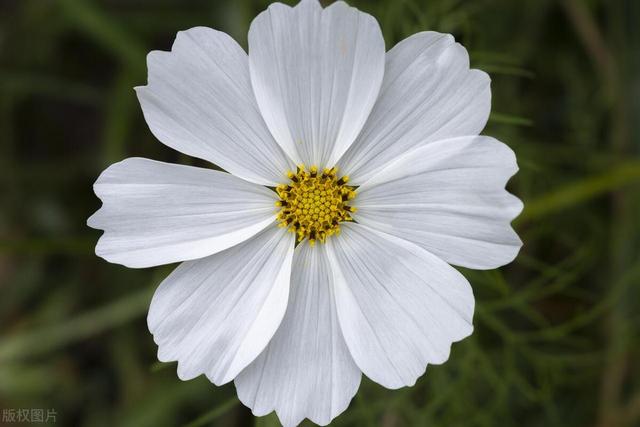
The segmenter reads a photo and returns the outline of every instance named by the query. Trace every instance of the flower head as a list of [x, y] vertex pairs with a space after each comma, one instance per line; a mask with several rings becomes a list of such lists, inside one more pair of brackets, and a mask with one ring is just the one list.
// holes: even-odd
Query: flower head
[[202, 26], [178, 33], [171, 52], [151, 52], [148, 57], [148, 85], [136, 89], [148, 125], [159, 141], [184, 153], [210, 161], [227, 172], [132, 158], [108, 167], [93, 186], [104, 205], [89, 220], [89, 226], [104, 230], [95, 251], [106, 260], [135, 268], [182, 262], [156, 290], [147, 319], [162, 361], [178, 361], [178, 377], [188, 379], [204, 374], [217, 386], [234, 380], [240, 400], [260, 416], [275, 410], [285, 426], [295, 426], [306, 417], [323, 426], [345, 409], [358, 389], [362, 373], [388, 389], [414, 384], [429, 365], [447, 361], [451, 344], [471, 334], [474, 299], [468, 281], [449, 264], [478, 269], [496, 268], [513, 260], [522, 244], [509, 224], [522, 210], [522, 203], [505, 190], [505, 183], [518, 170], [514, 154], [505, 144], [480, 134], [490, 112], [490, 80], [485, 73], [469, 68], [468, 52], [449, 35], [429, 31], [413, 35], [387, 52], [376, 19], [339, 1], [323, 9], [317, 0], [303, 0], [294, 8], [275, 3], [253, 20], [250, 30], [248, 55], [228, 35]]

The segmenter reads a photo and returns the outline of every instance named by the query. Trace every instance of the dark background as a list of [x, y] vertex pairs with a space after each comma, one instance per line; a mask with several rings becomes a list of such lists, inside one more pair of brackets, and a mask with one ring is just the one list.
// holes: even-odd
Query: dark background
[[[493, 114], [484, 133], [496, 136], [516, 151], [521, 170], [508, 187], [525, 202], [525, 211], [514, 223], [525, 245], [516, 262], [499, 270], [483, 272], [463, 271], [472, 283], [477, 299], [474, 335], [454, 347], [448, 364], [430, 367], [414, 387], [390, 392], [366, 379], [350, 407], [332, 426], [640, 426], [640, 31], [640, 2], [635, 0], [363, 0], [350, 3], [374, 15], [381, 25], [389, 47], [412, 33], [428, 29], [453, 33], [469, 50], [473, 67], [485, 69], [493, 79]], [[156, 142], [145, 124], [132, 87], [146, 83], [145, 54], [152, 49], [168, 50], [177, 31], [202, 24], [228, 32], [245, 46], [249, 20], [268, 5], [264, 0], [153, 1], [149, 0], [0, 0], [0, 410], [24, 408], [56, 409], [58, 425], [99, 426], [169, 426], [178, 425], [263, 426], [278, 425], [272, 416], [256, 420], [238, 401], [232, 384], [217, 388], [203, 378], [181, 383], [172, 364], [159, 364], [145, 318], [152, 291], [173, 266], [137, 271], [106, 263], [92, 253], [100, 232], [86, 228], [85, 219], [100, 206], [90, 187], [100, 172], [111, 163], [133, 155], [188, 164], [194, 161]]]

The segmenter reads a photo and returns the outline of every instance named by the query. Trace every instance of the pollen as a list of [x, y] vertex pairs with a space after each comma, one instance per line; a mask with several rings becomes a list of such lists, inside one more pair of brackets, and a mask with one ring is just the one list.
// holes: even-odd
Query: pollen
[[311, 247], [318, 241], [324, 243], [329, 236], [340, 234], [340, 222], [353, 220], [351, 214], [355, 212], [356, 208], [349, 206], [348, 202], [355, 198], [356, 194], [354, 187], [347, 185], [348, 176], [337, 177], [337, 168], [324, 169], [320, 172], [316, 166], [312, 166], [307, 170], [304, 165], [299, 165], [296, 172], [288, 172], [289, 183], [277, 186], [276, 191], [280, 198], [275, 205], [282, 208], [277, 215], [280, 227], [286, 227], [291, 232], [296, 234], [298, 243], [308, 238]]

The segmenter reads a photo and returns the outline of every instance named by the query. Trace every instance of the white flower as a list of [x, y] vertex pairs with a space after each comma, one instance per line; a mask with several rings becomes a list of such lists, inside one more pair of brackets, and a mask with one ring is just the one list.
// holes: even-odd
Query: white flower
[[216, 164], [226, 172], [131, 158], [108, 167], [97, 180], [94, 190], [104, 203], [88, 224], [104, 231], [95, 252], [108, 261], [132, 267], [147, 267], [184, 261], [157, 289], [147, 319], [162, 361], [178, 361], [178, 376], [185, 380], [204, 374], [217, 386], [234, 380], [240, 400], [260, 416], [275, 410], [284, 426], [294, 426], [306, 417], [323, 426], [346, 409], [359, 386], [362, 373], [389, 389], [412, 385], [428, 366], [445, 362], [452, 344], [471, 334], [474, 298], [467, 280], [449, 264], [477, 269], [492, 269], [514, 260], [522, 243], [509, 224], [522, 210], [521, 202], [505, 190], [506, 181], [518, 170], [513, 151], [493, 138], [479, 135], [490, 113], [490, 79], [484, 72], [469, 69], [468, 53], [449, 35], [429, 31], [413, 35], [387, 52], [376, 19], [339, 1], [323, 10], [317, 0], [304, 0], [294, 9], [276, 2], [254, 20], [249, 31], [249, 56], [227, 34], [201, 27], [178, 33], [171, 52], [151, 52], [148, 57], [148, 86], [135, 88], [152, 133], [169, 147]]

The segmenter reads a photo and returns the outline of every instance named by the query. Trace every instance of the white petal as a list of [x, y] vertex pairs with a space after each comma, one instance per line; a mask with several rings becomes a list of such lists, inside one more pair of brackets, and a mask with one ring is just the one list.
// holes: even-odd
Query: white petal
[[154, 135], [163, 143], [186, 154], [207, 160], [235, 175], [259, 184], [272, 185], [282, 181], [284, 174], [291, 166], [286, 156], [274, 140], [261, 117], [251, 86], [247, 54], [233, 39], [224, 33], [202, 26], [178, 33], [171, 52], [153, 51], [147, 56], [148, 72], [148, 85], [136, 88], [146, 121]]
[[103, 206], [88, 221], [88, 225], [94, 228], [105, 230], [96, 247], [96, 254], [111, 262], [133, 267], [146, 267], [199, 258], [216, 253], [246, 240], [274, 222], [276, 210], [274, 204], [277, 199], [274, 192], [264, 187], [250, 183], [227, 173], [206, 169], [166, 163], [140, 158], [130, 158], [112, 165], [103, 172], [94, 185], [94, 191], [103, 202]]
[[518, 169], [515, 156], [512, 150], [504, 144], [490, 137], [477, 136], [451, 139], [427, 144], [406, 154], [375, 175], [359, 189], [355, 204], [359, 209], [354, 218], [359, 222], [416, 243], [449, 263], [475, 269], [493, 269], [510, 262], [517, 256], [522, 243], [509, 223], [522, 211], [522, 202], [505, 190], [505, 184]]
[[377, 20], [339, 1], [323, 10], [317, 0], [303, 0], [294, 9], [276, 2], [254, 19], [249, 32], [249, 54], [251, 78], [258, 103], [266, 122], [275, 138], [293, 160], [309, 165], [332, 166], [352, 143], [361, 129], [377, 97], [384, 72], [384, 42]]
[[424, 373], [428, 363], [438, 364], [448, 360], [451, 343], [471, 335], [474, 304], [472, 291], [466, 279], [452, 267], [425, 250], [407, 241], [382, 233], [359, 224], [346, 224], [341, 235], [327, 240], [328, 251], [334, 275], [337, 310], [340, 324], [349, 349], [358, 366], [369, 378], [388, 388], [397, 388], [413, 384]]
[[253, 410], [254, 415], [261, 416], [276, 410], [281, 422], [285, 427], [298, 425], [305, 417], [320, 425], [326, 425], [336, 416], [345, 410], [359, 387], [361, 375], [346, 346], [337, 319], [330, 268], [323, 245], [313, 248], [304, 243], [297, 246], [293, 260], [290, 301], [282, 324], [263, 353], [234, 380], [240, 400]]
[[358, 138], [339, 162], [341, 169], [349, 174], [353, 184], [360, 184], [370, 177], [375, 171], [417, 145], [457, 136], [476, 135], [484, 128], [490, 112], [491, 103], [490, 80], [487, 74], [481, 71], [469, 69], [469, 58], [465, 48], [454, 42], [453, 36], [432, 32], [417, 33], [402, 41], [387, 53], [385, 76], [377, 103]]
[[183, 263], [158, 287], [152, 300], [148, 316], [148, 325], [159, 347], [158, 358], [162, 361], [178, 361], [178, 376], [185, 381], [204, 373], [214, 384], [219, 385], [229, 382], [260, 354], [276, 331], [286, 310], [294, 245], [293, 235], [278, 227], [270, 227], [246, 242], [207, 258]]

